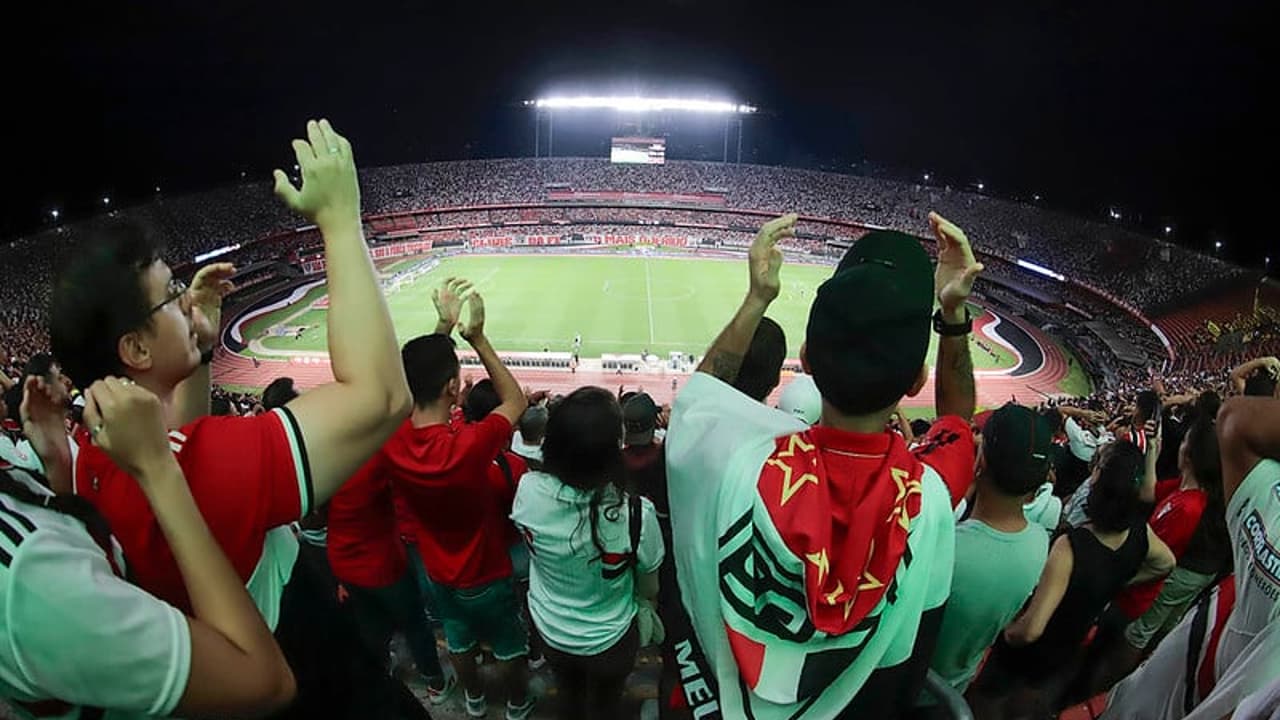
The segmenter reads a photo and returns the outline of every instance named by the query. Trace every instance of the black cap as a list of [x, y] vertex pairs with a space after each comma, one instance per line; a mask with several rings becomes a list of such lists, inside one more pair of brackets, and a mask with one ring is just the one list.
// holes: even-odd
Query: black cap
[[889, 407], [901, 399], [916, 380], [927, 354], [934, 300], [932, 263], [918, 238], [897, 231], [874, 231], [855, 242], [841, 261], [834, 275], [820, 286], [809, 314], [806, 336], [806, 358], [822, 397], [846, 414], [864, 414]]
[[1052, 461], [1053, 437], [1055, 430], [1047, 418], [1024, 406], [1008, 403], [991, 414], [983, 430], [982, 450], [987, 472], [999, 490], [1010, 495], [1023, 495], [1034, 490], [1046, 481]]
[[645, 445], [651, 443], [656, 425], [656, 421], [660, 409], [648, 394], [640, 392], [633, 395], [625, 401], [622, 407], [623, 418], [626, 431], [625, 441], [627, 445]]

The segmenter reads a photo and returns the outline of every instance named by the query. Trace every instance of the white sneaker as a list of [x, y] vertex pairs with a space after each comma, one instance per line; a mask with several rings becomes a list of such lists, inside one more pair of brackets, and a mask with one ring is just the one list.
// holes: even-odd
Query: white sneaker
[[468, 716], [476, 718], [484, 718], [487, 714], [487, 699], [483, 694], [478, 698], [474, 698], [468, 694], [464, 689], [465, 707]]

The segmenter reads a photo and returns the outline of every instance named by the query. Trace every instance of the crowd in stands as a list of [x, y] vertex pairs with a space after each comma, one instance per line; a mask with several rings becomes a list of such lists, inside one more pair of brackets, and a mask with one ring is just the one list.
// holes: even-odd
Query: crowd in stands
[[[258, 395], [212, 389], [208, 367], [234, 267], [208, 263], [186, 283], [162, 260], [155, 238], [133, 222], [106, 224], [81, 244], [47, 297], [51, 353], [4, 370], [6, 424], [0, 440], [0, 696], [21, 717], [151, 716], [417, 718], [458, 706], [469, 716], [525, 720], [544, 706], [561, 718], [623, 718], [638, 712], [623, 693], [642, 647], [661, 656], [660, 693], [648, 709], [661, 718], [945, 718], [967, 703], [979, 718], [1043, 718], [1107, 692], [1106, 718], [1268, 718], [1280, 710], [1280, 582], [1275, 573], [1280, 532], [1280, 359], [1261, 357], [1235, 368], [1222, 384], [1214, 373], [1138, 377], [1080, 402], [977, 412], [967, 304], [983, 268], [964, 229], [932, 211], [913, 230], [933, 237], [933, 254], [900, 230], [872, 230], [851, 243], [809, 307], [802, 361], [806, 373], [773, 408], [763, 402], [780, 383], [787, 339], [767, 314], [782, 289], [780, 269], [801, 221], [789, 214], [763, 222], [745, 252], [749, 289], [669, 408], [644, 395], [587, 386], [555, 398], [520, 387], [487, 337], [484, 298], [465, 279], [448, 278], [432, 294], [436, 328], [399, 346], [363, 234], [359, 186], [350, 143], [322, 120], [294, 144], [301, 180], [275, 173], [280, 206], [318, 226], [329, 284], [327, 335], [334, 381], [301, 393], [282, 377]], [[636, 187], [698, 191], [713, 183], [766, 196], [785, 170], [749, 180], [692, 163], [669, 180], [577, 160], [583, 183], [625, 178]], [[897, 405], [926, 386], [935, 334], [934, 419], [907, 423]], [[504, 192], [550, 178], [539, 164], [513, 160]], [[488, 377], [472, 385], [460, 375], [459, 340], [477, 355]], [[394, 634], [404, 635], [414, 669], [406, 680], [387, 659]], [[546, 664], [555, 683], [554, 699], [535, 692], [529, 674]], [[431, 192], [470, 198], [468, 185], [431, 185]], [[899, 187], [889, 199], [907, 204], [912, 191]]]

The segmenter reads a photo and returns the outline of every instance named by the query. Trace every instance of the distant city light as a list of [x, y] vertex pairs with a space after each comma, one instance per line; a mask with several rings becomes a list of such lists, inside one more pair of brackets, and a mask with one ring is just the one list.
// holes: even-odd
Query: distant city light
[[1035, 263], [1025, 260], [1019, 259], [1015, 261], [1018, 266], [1042, 275], [1053, 278], [1059, 281], [1065, 281], [1065, 276]]
[[723, 101], [683, 98], [649, 98], [634, 96], [573, 96], [571, 97], [549, 97], [525, 101], [524, 105], [542, 109], [610, 109], [622, 112], [639, 112], [682, 111], [703, 113], [738, 114], [749, 114], [757, 112], [758, 108], [752, 105]]

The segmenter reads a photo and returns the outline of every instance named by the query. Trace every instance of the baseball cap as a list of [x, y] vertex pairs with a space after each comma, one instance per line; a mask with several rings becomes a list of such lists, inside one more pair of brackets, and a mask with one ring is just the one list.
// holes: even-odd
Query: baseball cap
[[806, 359], [822, 397], [847, 414], [863, 414], [886, 408], [901, 399], [917, 378], [927, 353], [934, 299], [932, 263], [918, 238], [901, 232], [883, 230], [871, 232], [855, 242], [841, 260], [834, 275], [820, 286], [810, 310], [806, 334]]
[[1046, 482], [1051, 463], [1054, 429], [1046, 418], [1027, 407], [1010, 403], [992, 412], [984, 427], [982, 451], [988, 474], [1000, 490], [1011, 495], [1021, 495], [1032, 491]]
[[780, 394], [778, 408], [783, 411], [793, 415], [809, 425], [815, 424], [821, 417], [822, 400], [821, 395], [812, 377], [806, 374], [797, 374]]
[[625, 428], [625, 444], [630, 445], [646, 445], [652, 442], [658, 414], [660, 410], [653, 400], [648, 394], [641, 392], [633, 395], [623, 403], [622, 411]]

